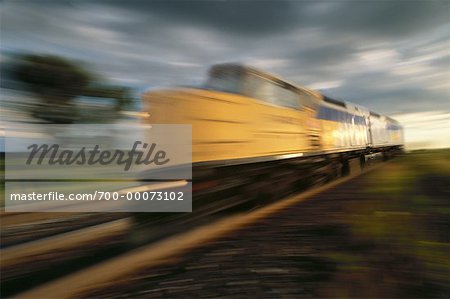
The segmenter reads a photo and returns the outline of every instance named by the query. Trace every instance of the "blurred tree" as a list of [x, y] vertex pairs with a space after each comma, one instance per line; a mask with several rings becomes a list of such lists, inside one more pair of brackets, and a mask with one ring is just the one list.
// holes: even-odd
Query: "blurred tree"
[[32, 110], [34, 116], [48, 121], [54, 123], [73, 123], [77, 118], [78, 112], [72, 100], [73, 98], [82, 94], [85, 87], [92, 79], [92, 75], [86, 70], [74, 63], [66, 59], [57, 56], [28, 54], [23, 56], [18, 59], [18, 65], [16, 66], [15, 75], [18, 80], [22, 82], [43, 102]]
[[131, 92], [130, 88], [122, 87], [118, 90], [117, 94], [117, 98], [116, 96], [117, 103], [116, 110], [118, 111], [123, 110], [130, 105], [133, 101], [133, 99], [131, 95]]
[[[53, 123], [94, 122], [103, 122], [117, 119], [118, 113], [130, 104], [133, 100], [130, 89], [126, 87], [103, 85], [99, 83], [100, 79], [77, 63], [64, 58], [52, 55], [47, 55], [25, 54], [17, 58], [13, 73], [14, 77], [19, 81], [25, 84], [26, 87], [40, 99], [40, 103], [32, 107], [31, 111], [34, 117]], [[102, 98], [115, 100], [115, 104], [112, 108], [108, 108], [108, 105], [100, 105], [104, 108], [98, 108], [94, 109], [88, 105], [77, 105], [73, 98], [81, 97]]]

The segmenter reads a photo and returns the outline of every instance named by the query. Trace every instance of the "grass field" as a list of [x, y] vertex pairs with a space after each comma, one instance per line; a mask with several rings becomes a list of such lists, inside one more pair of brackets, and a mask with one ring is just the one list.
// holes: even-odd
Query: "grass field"
[[[347, 220], [351, 233], [351, 242], [362, 245], [363, 249], [344, 253], [336, 253], [333, 258], [338, 266], [336, 278], [329, 289], [336, 295], [346, 297], [354, 297], [355, 293], [360, 296], [426, 298], [432, 297], [445, 298], [450, 295], [450, 214], [450, 150], [435, 150], [431, 151], [416, 151], [395, 159], [378, 170], [368, 174], [367, 195], [374, 198], [347, 207], [348, 216]], [[359, 287], [353, 293], [348, 281]]]
[[[251, 287], [260, 291], [267, 287], [307, 297], [360, 298], [450, 298], [450, 171], [450, 150], [429, 150], [412, 152], [396, 158], [369, 173], [358, 177], [329, 191], [318, 194], [314, 200], [303, 202], [251, 226], [229, 238], [193, 251], [184, 257], [185, 261], [178, 260], [172, 265], [140, 273], [142, 279], [124, 279], [123, 283], [100, 291], [106, 298], [121, 294], [128, 298], [133, 292], [157, 289], [160, 284], [174, 283], [175, 288], [184, 281], [198, 280], [204, 285], [204, 290], [217, 294], [231, 290], [227, 284], [234, 279], [238, 281], [259, 281]], [[181, 297], [198, 297], [198, 290], [179, 288]], [[246, 287], [236, 287], [237, 294], [249, 294], [253, 289]], [[217, 281], [223, 282], [226, 288], [219, 289]], [[267, 275], [267, 269], [281, 270]], [[220, 262], [222, 257], [229, 258], [226, 263]], [[232, 277], [225, 275], [226, 271], [233, 273]], [[207, 267], [221, 264], [217, 269]], [[261, 273], [252, 270], [262, 268]], [[192, 266], [197, 270], [186, 270]]]
[[215, 297], [246, 298], [263, 297], [286, 298], [450, 298], [450, 241], [448, 233], [450, 229], [450, 180], [449, 165], [450, 150], [414, 152], [394, 159], [374, 170], [314, 196], [307, 201], [299, 202], [211, 243], [189, 251], [166, 265], [141, 271], [123, 279], [120, 283], [101, 288], [85, 297], [121, 298], [145, 296], [149, 298], [180, 298]]

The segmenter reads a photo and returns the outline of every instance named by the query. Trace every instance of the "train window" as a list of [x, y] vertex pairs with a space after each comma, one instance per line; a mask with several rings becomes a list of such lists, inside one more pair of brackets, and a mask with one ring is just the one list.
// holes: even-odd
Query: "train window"
[[318, 113], [317, 118], [327, 120], [335, 121], [339, 121], [339, 111], [332, 109], [331, 109], [327, 107], [321, 106]]
[[318, 119], [322, 119], [329, 120], [330, 116], [331, 116], [329, 112], [330, 109], [326, 107], [321, 106], [319, 109], [319, 111], [317, 117]]
[[290, 89], [280, 85], [275, 85], [275, 104], [278, 105], [285, 107], [297, 109], [300, 109], [300, 104], [298, 94]]
[[392, 130], [396, 131], [394, 130], [399, 130], [401, 129], [400, 126], [399, 126], [395, 124], [389, 124], [387, 127], [388, 130]]
[[280, 85], [274, 82], [253, 74], [249, 74], [245, 79], [243, 85], [243, 94], [266, 102], [280, 106], [291, 108], [298, 109], [300, 108], [300, 104], [298, 94], [287, 86]]
[[329, 108], [325, 108], [325, 119], [328, 120], [334, 120], [334, 115], [333, 110]]
[[222, 69], [218, 69], [210, 73], [210, 75], [206, 87], [209, 89], [233, 93], [239, 93], [241, 88], [241, 81], [242, 75], [240, 71], [236, 69], [230, 68], [224, 68]]
[[272, 84], [268, 81], [258, 76], [254, 75], [248, 75], [244, 80], [242, 93], [247, 96], [259, 99], [269, 103], [274, 103], [274, 89]]
[[302, 106], [314, 107], [317, 101], [314, 97], [314, 96], [308, 93], [301, 90], [299, 90], [297, 91], [299, 98], [299, 100]]
[[319, 109], [317, 116], [318, 119], [323, 119], [337, 122], [346, 123], [352, 123], [352, 119], [354, 119], [354, 123], [357, 124], [365, 124], [365, 121], [363, 117], [354, 115], [346, 112], [344, 111], [334, 109], [327, 107], [321, 106]]
[[346, 112], [339, 111], [342, 116], [341, 115], [340, 122], [351, 122], [351, 115]]
[[338, 110], [339, 111], [333, 110], [335, 115], [336, 115], [334, 120], [340, 122], [345, 122], [345, 117], [346, 117], [344, 113], [343, 112]]
[[341, 117], [343, 117], [343, 113], [340, 111], [332, 109], [330, 109], [331, 115], [330, 119], [337, 122], [340, 122]]
[[360, 116], [355, 116], [355, 124], [362, 125], [366, 125], [366, 122], [364, 117]]
[[345, 121], [350, 124], [354, 123], [353, 122], [353, 119], [354, 115], [349, 113], [346, 113], [346, 117]]
[[340, 110], [340, 116], [341, 116], [339, 121], [345, 123], [351, 122], [351, 115], [345, 112], [341, 112]]
[[321, 106], [319, 109], [317, 116], [318, 119], [326, 119], [325, 114], [325, 107]]

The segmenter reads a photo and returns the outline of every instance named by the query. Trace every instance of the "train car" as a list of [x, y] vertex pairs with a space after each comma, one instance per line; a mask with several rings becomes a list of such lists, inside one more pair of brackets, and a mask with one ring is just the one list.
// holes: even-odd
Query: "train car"
[[376, 151], [392, 151], [402, 148], [402, 128], [395, 120], [380, 115], [360, 106], [332, 99], [312, 90], [295, 85], [275, 76], [247, 66], [232, 64], [222, 64], [211, 67], [206, 85], [201, 88], [177, 88], [153, 91], [143, 94], [144, 109], [151, 115], [145, 121], [151, 124], [193, 124], [193, 163], [208, 162], [218, 165], [225, 165], [277, 160], [296, 157], [302, 157], [341, 153], [342, 155], [355, 152], [359, 154]]
[[222, 164], [235, 164], [252, 162], [252, 159], [263, 160], [279, 159], [281, 155], [299, 154], [310, 150], [310, 142], [306, 137], [313, 129], [309, 122], [314, 119], [314, 105], [320, 95], [314, 92], [300, 89], [275, 77], [245, 67], [233, 65], [220, 65], [212, 68], [208, 81], [203, 89], [184, 88], [153, 91], [144, 95], [144, 109], [150, 113], [150, 117], [145, 121], [152, 123], [192, 124], [193, 130], [193, 163], [217, 161]]
[[231, 206], [230, 197], [237, 203], [285, 196], [303, 186], [325, 181], [347, 173], [350, 159], [359, 159], [363, 165], [366, 155], [377, 152], [387, 154], [397, 153], [403, 148], [402, 128], [395, 120], [376, 114], [361, 106], [332, 99], [316, 91], [302, 87], [260, 70], [239, 64], [221, 64], [211, 67], [205, 86], [193, 88], [184, 87], [150, 91], [143, 94], [144, 110], [150, 114], [144, 121], [149, 124], [192, 124], [192, 143], [194, 212], [200, 210], [204, 202], [214, 203], [217, 209]]
[[367, 122], [368, 110], [362, 108], [351, 104], [338, 101], [324, 96], [323, 99], [319, 106], [319, 109], [316, 118], [321, 121], [322, 148], [327, 152], [340, 152], [360, 150], [365, 150], [369, 144], [369, 123]]

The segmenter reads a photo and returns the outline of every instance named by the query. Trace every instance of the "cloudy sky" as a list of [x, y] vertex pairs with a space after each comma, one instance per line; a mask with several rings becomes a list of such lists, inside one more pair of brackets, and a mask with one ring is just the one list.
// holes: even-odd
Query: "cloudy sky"
[[202, 82], [209, 65], [221, 62], [240, 62], [249, 64], [282, 76], [290, 81], [320, 90], [331, 96], [363, 105], [377, 112], [397, 117], [407, 128], [407, 140], [411, 147], [450, 146], [450, 1], [201, 1], [32, 1], [21, 0], [1, 2], [1, 49], [2, 57], [8, 53], [23, 51], [58, 54], [85, 62], [88, 67], [101, 74], [111, 82], [132, 86], [140, 90], [175, 84], [197, 84]]

